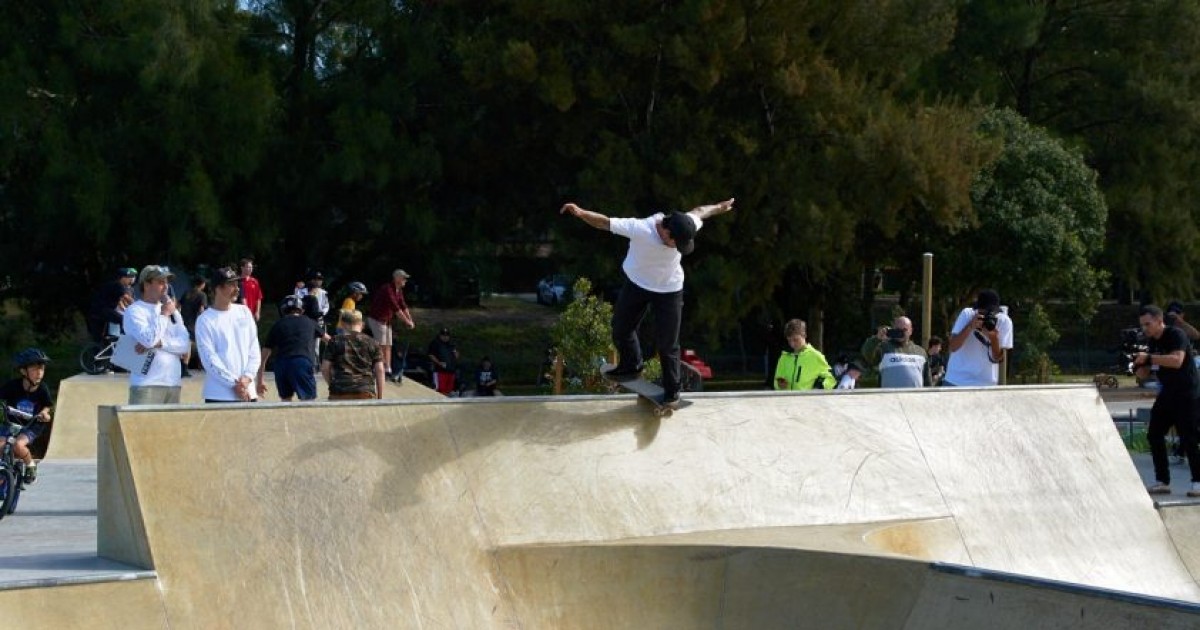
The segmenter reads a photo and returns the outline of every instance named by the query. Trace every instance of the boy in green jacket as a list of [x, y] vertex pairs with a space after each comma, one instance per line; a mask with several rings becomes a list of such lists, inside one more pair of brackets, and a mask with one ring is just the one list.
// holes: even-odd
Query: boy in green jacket
[[784, 331], [792, 352], [784, 351], [778, 361], [774, 381], [776, 390], [833, 389], [836, 384], [830, 366], [822, 353], [806, 343], [806, 323], [798, 318], [786, 322]]

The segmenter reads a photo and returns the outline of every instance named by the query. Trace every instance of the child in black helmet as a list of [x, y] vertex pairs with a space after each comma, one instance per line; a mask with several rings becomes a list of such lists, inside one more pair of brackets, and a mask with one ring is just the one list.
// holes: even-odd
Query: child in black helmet
[[47, 424], [51, 422], [51, 412], [52, 402], [48, 389], [43, 381], [46, 366], [50, 361], [44, 352], [37, 348], [26, 348], [14, 356], [14, 365], [21, 374], [21, 378], [15, 378], [0, 386], [0, 397], [5, 405], [35, 416], [34, 421], [26, 421], [19, 418], [9, 417], [9, 421], [25, 426], [18, 435], [14, 444], [14, 454], [24, 461], [26, 466], [24, 483], [31, 483], [36, 479], [37, 471], [29, 446], [33, 442], [44, 432]]

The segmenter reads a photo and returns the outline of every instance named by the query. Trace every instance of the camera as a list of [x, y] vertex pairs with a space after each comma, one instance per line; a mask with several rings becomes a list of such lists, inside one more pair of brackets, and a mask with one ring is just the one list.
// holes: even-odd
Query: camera
[[1149, 351], [1149, 345], [1147, 337], [1141, 329], [1136, 328], [1128, 328], [1120, 330], [1120, 341], [1121, 345], [1120, 350], [1120, 367], [1123, 367], [1126, 375], [1133, 375], [1135, 371], [1134, 359], [1138, 353], [1144, 353]]
[[993, 331], [997, 329], [999, 311], [990, 309], [977, 309], [977, 313], [982, 317], [982, 327], [988, 331]]
[[905, 335], [905, 331], [901, 329], [897, 328], [888, 328], [886, 332], [886, 336], [889, 340], [896, 341], [901, 341]]

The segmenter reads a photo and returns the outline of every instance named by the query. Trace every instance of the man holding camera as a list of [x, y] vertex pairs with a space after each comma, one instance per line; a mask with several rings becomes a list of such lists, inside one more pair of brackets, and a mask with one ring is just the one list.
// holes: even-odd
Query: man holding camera
[[1197, 445], [1197, 413], [1200, 408], [1200, 377], [1187, 335], [1180, 328], [1166, 324], [1162, 310], [1152, 305], [1146, 305], [1139, 311], [1139, 325], [1148, 338], [1149, 351], [1137, 354], [1134, 358], [1137, 378], [1144, 380], [1149, 378], [1151, 368], [1156, 365], [1160, 389], [1152, 408], [1147, 434], [1152, 456], [1156, 481], [1147, 488], [1150, 494], [1169, 494], [1171, 490], [1165, 435], [1170, 427], [1174, 426], [1188, 460], [1192, 482], [1191, 490], [1186, 493], [1190, 497], [1200, 497], [1200, 449]]
[[984, 289], [978, 293], [975, 306], [964, 308], [955, 321], [949, 343], [950, 354], [943, 384], [949, 386], [994, 386], [999, 384], [999, 366], [1004, 356], [1004, 350], [1013, 348], [1013, 323], [1001, 307], [999, 294], [991, 289]]
[[929, 361], [925, 350], [911, 340], [913, 327], [910, 319], [904, 316], [895, 318], [892, 328], [883, 326], [878, 329], [877, 334], [867, 339], [862, 346], [861, 352], [867, 364], [874, 366], [879, 370], [881, 388], [914, 388], [932, 385]]

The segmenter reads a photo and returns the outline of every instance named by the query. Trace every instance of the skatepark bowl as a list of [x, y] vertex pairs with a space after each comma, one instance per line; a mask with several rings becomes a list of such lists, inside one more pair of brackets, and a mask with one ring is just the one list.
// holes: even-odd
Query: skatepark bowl
[[14, 627], [212, 628], [1200, 628], [1200, 543], [1194, 542], [1200, 515], [1191, 505], [1160, 512], [1149, 498], [1097, 390], [1089, 385], [904, 391], [703, 393], [669, 419], [657, 419], [634, 395], [452, 399], [423, 396], [402, 400], [250, 405], [99, 406], [95, 437], [97, 557], [130, 569], [115, 580], [97, 579], [0, 586], [6, 616]]

